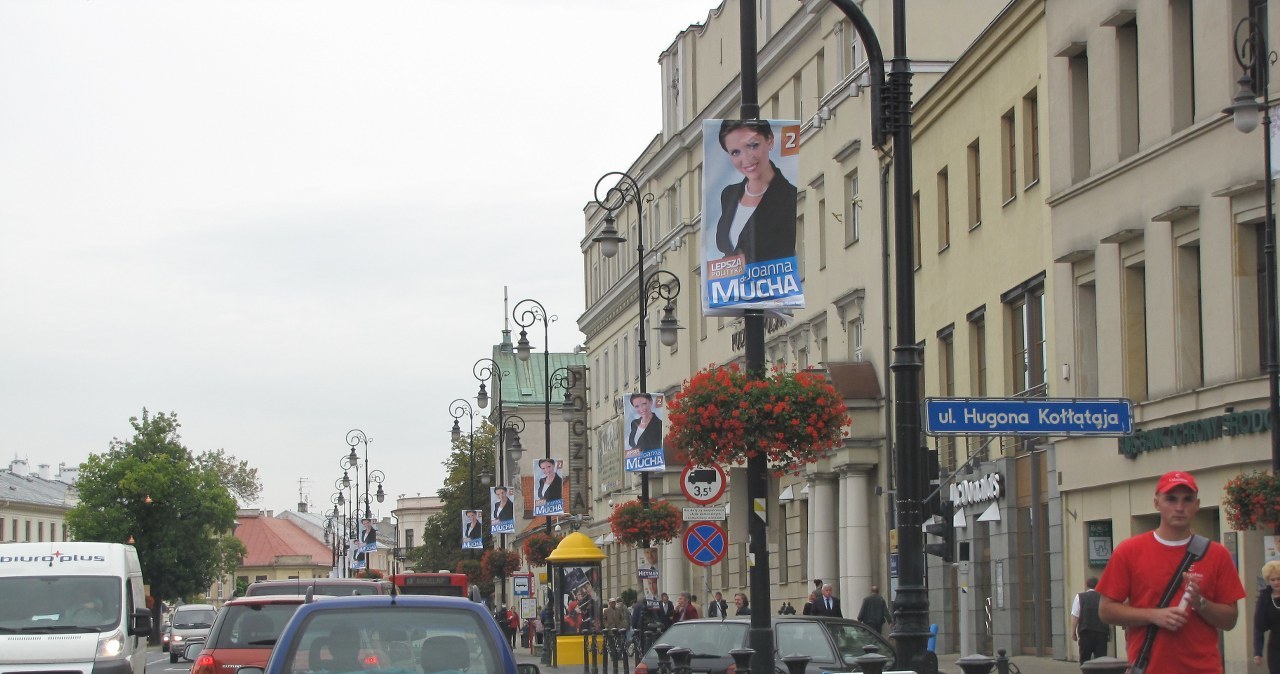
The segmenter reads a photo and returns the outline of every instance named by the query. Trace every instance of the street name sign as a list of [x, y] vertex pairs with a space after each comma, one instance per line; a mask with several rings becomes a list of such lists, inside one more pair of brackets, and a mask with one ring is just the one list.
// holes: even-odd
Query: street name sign
[[682, 519], [686, 522], [701, 521], [722, 521], [728, 518], [725, 506], [710, 506], [706, 507], [683, 507]]
[[925, 398], [924, 403], [924, 432], [931, 436], [954, 435], [1028, 435], [1051, 436], [1126, 436], [1132, 434], [1132, 403], [1126, 399], [996, 398]]

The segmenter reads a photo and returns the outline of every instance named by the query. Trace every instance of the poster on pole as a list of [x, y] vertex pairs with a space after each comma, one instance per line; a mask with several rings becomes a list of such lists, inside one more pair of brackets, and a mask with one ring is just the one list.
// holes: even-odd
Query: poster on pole
[[515, 529], [514, 514], [514, 503], [510, 497], [510, 489], [505, 486], [497, 486], [490, 489], [490, 511], [491, 515], [490, 524], [490, 534], [501, 534], [514, 533]]
[[654, 602], [658, 601], [658, 581], [661, 576], [658, 553], [658, 548], [654, 547], [637, 549], [637, 576], [641, 586], [641, 594], [643, 599]]
[[535, 485], [533, 517], [565, 514], [563, 495], [563, 461], [546, 458], [541, 458], [533, 460], [533, 474], [535, 478]]
[[793, 120], [703, 120], [704, 165], [702, 242], [703, 314], [710, 316], [739, 315], [745, 309], [761, 309], [780, 316], [790, 316], [790, 310], [805, 307], [797, 250], [797, 195], [800, 124]]
[[624, 441], [624, 470], [628, 472], [663, 472], [666, 466], [663, 445], [665, 410], [665, 399], [663, 395], [640, 392], [635, 392], [624, 396], [624, 427], [626, 431]]
[[462, 512], [462, 549], [483, 549], [483, 527], [480, 510], [466, 510]]

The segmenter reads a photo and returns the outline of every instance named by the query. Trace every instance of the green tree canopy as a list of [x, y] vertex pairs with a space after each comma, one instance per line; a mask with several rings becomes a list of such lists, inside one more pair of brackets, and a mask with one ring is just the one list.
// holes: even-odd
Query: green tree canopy
[[144, 408], [141, 418], [130, 418], [135, 435], [127, 441], [113, 438], [107, 453], [91, 455], [81, 466], [78, 479], [79, 503], [66, 514], [66, 523], [75, 540], [115, 542], [135, 541], [145, 581], [150, 585], [152, 595], [167, 601], [204, 594], [214, 580], [236, 569], [247, 550], [233, 534], [237, 507], [233, 493], [244, 498], [256, 498], [262, 489], [255, 470], [221, 450], [194, 455], [180, 443], [178, 418], [172, 413], [151, 414]]
[[[460, 438], [453, 442], [451, 452], [445, 463], [446, 475], [444, 484], [437, 493], [442, 503], [442, 510], [428, 519], [423, 532], [422, 543], [408, 554], [408, 564], [417, 571], [429, 572], [455, 568], [460, 560], [475, 558], [478, 566], [479, 551], [461, 550], [462, 526], [462, 511], [469, 509], [487, 510], [489, 502], [489, 487], [482, 484], [480, 474], [487, 471], [493, 473], [496, 428], [486, 420], [482, 420], [473, 437], [464, 432]], [[484, 535], [484, 549], [491, 547], [491, 537], [486, 527]], [[472, 459], [472, 439], [474, 439], [474, 463]]]

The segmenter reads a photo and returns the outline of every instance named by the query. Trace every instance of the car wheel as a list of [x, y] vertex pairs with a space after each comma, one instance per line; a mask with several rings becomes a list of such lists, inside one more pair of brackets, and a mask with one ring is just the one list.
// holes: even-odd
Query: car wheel
[[170, 649], [169, 657], [170, 655], [170, 663], [178, 663], [178, 654]]
[[169, 645], [167, 642], [162, 644], [162, 652], [168, 652], [169, 650]]

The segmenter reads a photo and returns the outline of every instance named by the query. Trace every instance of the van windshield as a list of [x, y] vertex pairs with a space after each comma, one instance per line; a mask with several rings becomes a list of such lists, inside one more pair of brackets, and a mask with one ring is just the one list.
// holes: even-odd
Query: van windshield
[[0, 632], [52, 632], [107, 631], [120, 625], [122, 592], [120, 578], [97, 576], [48, 576], [44, 577], [0, 577], [0, 596], [6, 599], [0, 603]]

